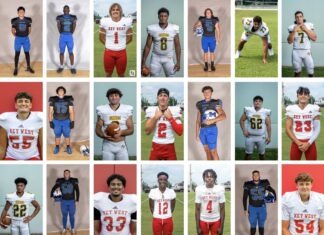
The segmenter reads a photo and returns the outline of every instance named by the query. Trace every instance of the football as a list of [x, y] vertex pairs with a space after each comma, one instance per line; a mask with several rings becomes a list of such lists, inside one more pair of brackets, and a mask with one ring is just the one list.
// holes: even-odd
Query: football
[[8, 215], [4, 217], [2, 221], [3, 224], [7, 226], [11, 225], [11, 217]]
[[108, 125], [105, 131], [106, 135], [111, 136], [115, 135], [120, 129], [119, 124], [117, 121], [114, 121]]
[[142, 76], [147, 77], [150, 75], [150, 69], [149, 68], [145, 66], [146, 67], [143, 67], [141, 72]]

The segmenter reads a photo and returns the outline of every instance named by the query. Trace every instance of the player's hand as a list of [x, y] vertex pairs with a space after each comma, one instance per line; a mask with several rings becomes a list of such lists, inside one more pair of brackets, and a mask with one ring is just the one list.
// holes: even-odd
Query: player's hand
[[307, 32], [307, 29], [305, 25], [303, 24], [299, 26], [301, 30], [305, 32], [306, 30]]
[[266, 58], [263, 58], [263, 64], [267, 64], [268, 63]]
[[271, 141], [271, 138], [269, 137], [266, 138], [266, 142], [267, 146]]
[[176, 63], [174, 67], [174, 71], [176, 72], [180, 70], [180, 63]]
[[296, 25], [293, 30], [295, 32], [296, 32], [300, 29], [300, 25]]
[[32, 219], [32, 217], [30, 216], [26, 216], [23, 220], [24, 223], [29, 223]]
[[120, 131], [117, 131], [117, 133], [113, 135], [113, 139], [114, 137], [116, 139], [121, 137], [122, 135], [122, 130], [118, 130]]
[[197, 230], [197, 235], [202, 235], [202, 232], [199, 226], [196, 230]]
[[0, 227], [4, 229], [7, 229], [8, 227], [9, 226], [5, 225], [0, 221]]
[[243, 134], [246, 138], [247, 136], [248, 138], [249, 134], [247, 130], [243, 130]]
[[71, 121], [70, 124], [70, 129], [73, 129], [74, 127], [74, 121]]
[[54, 129], [55, 125], [54, 127], [54, 122], [52, 121], [50, 121], [50, 128], [53, 129]]
[[210, 120], [206, 120], [203, 122], [207, 125], [215, 124], [216, 123], [215, 119], [208, 119]]
[[303, 142], [299, 148], [302, 152], [306, 152], [308, 149], [310, 145], [308, 142], [305, 142], [304, 144]]
[[248, 218], [249, 214], [247, 210], [246, 209], [244, 212], [245, 216], [247, 216]]
[[163, 114], [163, 112], [159, 109], [161, 108], [157, 107], [155, 113], [155, 118], [158, 120]]
[[173, 118], [172, 114], [169, 108], [168, 109], [163, 112], [165, 113], [163, 113], [165, 117], [169, 120], [169, 119]]
[[222, 235], [223, 233], [223, 229], [222, 228], [218, 228], [217, 233], [217, 235]]

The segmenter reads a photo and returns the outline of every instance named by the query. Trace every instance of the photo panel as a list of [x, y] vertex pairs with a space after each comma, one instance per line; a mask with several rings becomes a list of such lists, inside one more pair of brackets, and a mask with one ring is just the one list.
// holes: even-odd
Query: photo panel
[[85, 82], [67, 82], [63, 83], [47, 83], [48, 118], [47, 123], [47, 160], [89, 160], [89, 148], [90, 144], [89, 127], [89, 87], [89, 83]]
[[[231, 141], [230, 134], [231, 125], [230, 121], [231, 113], [231, 90], [229, 82], [221, 82], [213, 83], [209, 82], [199, 83], [189, 82], [188, 87], [188, 105], [188, 118], [188, 160], [230, 160], [231, 148]], [[198, 127], [196, 123], [200, 123]]]
[[103, 83], [99, 82], [94, 84], [94, 109], [93, 114], [95, 123], [94, 124], [94, 160], [120, 160], [124, 161], [137, 159], [136, 152], [137, 145], [136, 136], [137, 111], [136, 100], [136, 82], [109, 82]]
[[236, 83], [235, 94], [235, 160], [278, 160], [278, 87], [277, 83], [269, 82], [242, 82]]

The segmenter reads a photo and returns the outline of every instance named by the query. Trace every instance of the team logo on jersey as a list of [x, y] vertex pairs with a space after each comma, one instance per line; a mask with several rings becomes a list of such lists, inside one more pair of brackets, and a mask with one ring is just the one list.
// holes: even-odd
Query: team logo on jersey
[[208, 120], [215, 119], [218, 115], [218, 113], [214, 110], [206, 110], [203, 114], [202, 119], [203, 121]]

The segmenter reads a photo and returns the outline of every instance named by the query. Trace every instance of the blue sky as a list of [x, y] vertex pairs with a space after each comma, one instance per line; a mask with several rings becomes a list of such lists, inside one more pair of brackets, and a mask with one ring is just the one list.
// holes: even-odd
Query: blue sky
[[121, 0], [115, 1], [117, 0], [112, 1], [102, 0], [95, 0], [94, 3], [94, 10], [99, 13], [100, 16], [104, 16], [108, 15], [109, 8], [111, 4], [116, 2], [120, 4], [122, 6], [124, 14], [127, 16], [128, 14], [136, 12], [136, 0]]
[[159, 89], [160, 88], [167, 88], [169, 91], [171, 96], [175, 97], [178, 101], [179, 102], [180, 100], [180, 102], [184, 100], [184, 94], [183, 96], [184, 91], [184, 87], [183, 83], [177, 83], [171, 82], [173, 83], [142, 83], [141, 86], [141, 97], [145, 97], [151, 103], [152, 103], [156, 102], [157, 92]]
[[310, 90], [310, 94], [316, 98], [314, 99], [317, 99], [321, 97], [324, 97], [324, 83], [283, 83], [283, 91], [286, 97], [287, 96], [293, 101], [297, 99], [296, 96], [296, 92], [299, 86], [308, 87]]
[[153, 165], [149, 164], [151, 165], [142, 165], [143, 180], [150, 186], [157, 185], [157, 174], [162, 171], [166, 172], [169, 176], [169, 182], [173, 185], [176, 183], [181, 183], [184, 179], [183, 172], [184, 168], [183, 165]]

